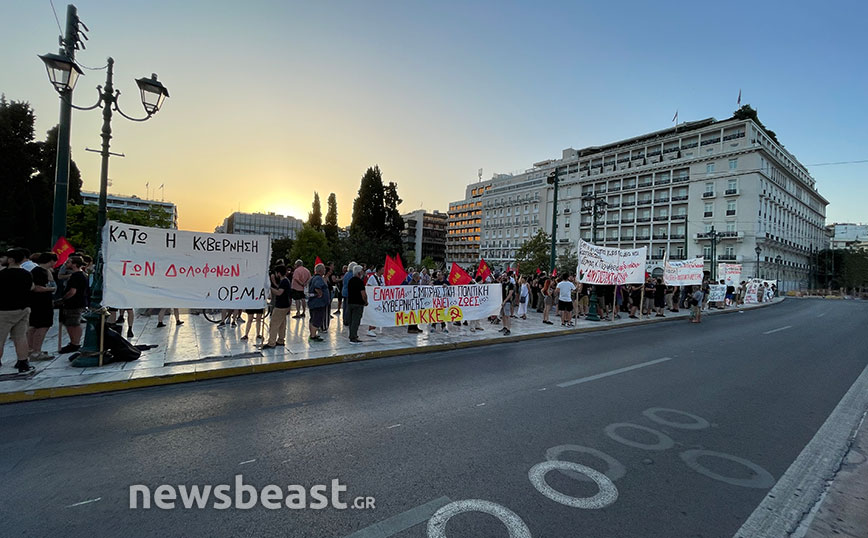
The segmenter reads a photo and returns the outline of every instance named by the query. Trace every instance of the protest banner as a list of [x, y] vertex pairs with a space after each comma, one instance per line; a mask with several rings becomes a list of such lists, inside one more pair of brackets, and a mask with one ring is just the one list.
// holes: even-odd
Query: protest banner
[[734, 264], [718, 263], [718, 278], [724, 280], [727, 286], [738, 286], [741, 280], [742, 266], [741, 264]]
[[647, 247], [635, 249], [622, 249], [602, 247], [588, 243], [580, 239], [579, 243], [577, 272], [579, 281], [584, 284], [609, 285], [636, 283], [643, 283], [646, 258]]
[[704, 260], [701, 256], [687, 260], [679, 261], [671, 261], [667, 259], [664, 262], [664, 271], [663, 280], [665, 285], [672, 286], [702, 285], [704, 272]]
[[110, 221], [103, 228], [102, 249], [104, 264], [104, 305], [116, 308], [204, 308], [249, 309], [265, 307], [268, 294], [268, 265], [270, 258], [270, 238], [265, 235], [215, 234], [136, 226]]
[[717, 284], [709, 285], [709, 293], [708, 302], [725, 302], [726, 287], [725, 285]]
[[435, 323], [480, 320], [496, 314], [500, 311], [502, 291], [499, 284], [472, 284], [468, 285], [442, 286], [366, 286], [368, 305], [363, 311], [362, 324], [380, 327], [391, 327]]

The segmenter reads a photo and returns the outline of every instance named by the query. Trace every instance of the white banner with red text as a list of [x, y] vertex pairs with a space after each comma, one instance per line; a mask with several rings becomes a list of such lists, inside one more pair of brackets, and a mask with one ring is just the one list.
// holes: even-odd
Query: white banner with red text
[[737, 286], [740, 284], [742, 271], [742, 264], [734, 264], [718, 263], [718, 278], [724, 280], [727, 286]]
[[104, 280], [103, 305], [116, 308], [149, 308], [252, 309], [265, 307], [268, 295], [268, 265], [270, 258], [270, 238], [265, 235], [245, 235], [204, 233], [138, 226], [110, 221], [103, 228], [102, 247], [104, 263]]
[[579, 282], [587, 284], [608, 285], [637, 283], [642, 284], [645, 280], [645, 271], [647, 247], [635, 249], [622, 249], [597, 246], [579, 239], [577, 275]]
[[700, 256], [692, 259], [677, 261], [665, 260], [663, 280], [665, 285], [673, 286], [702, 285], [704, 273], [704, 259]]
[[433, 286], [366, 286], [368, 305], [363, 311], [362, 324], [379, 327], [389, 327], [480, 320], [499, 313], [502, 300], [502, 287], [498, 284], [469, 284], [467, 285]]

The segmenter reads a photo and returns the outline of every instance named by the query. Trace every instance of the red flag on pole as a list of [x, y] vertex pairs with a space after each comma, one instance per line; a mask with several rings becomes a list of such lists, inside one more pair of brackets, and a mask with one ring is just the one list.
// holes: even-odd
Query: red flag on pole
[[473, 282], [473, 281], [469, 274], [460, 267], [455, 263], [453, 262], [449, 276], [448, 280], [451, 285], [458, 285], [469, 284]]
[[63, 237], [59, 237], [56, 243], [52, 248], [52, 252], [59, 258], [55, 266], [56, 268], [64, 264], [71, 254], [75, 252], [75, 248]]
[[553, 278], [557, 276], [557, 268], [554, 268], [552, 272], [552, 276]]
[[316, 258], [314, 264], [315, 266], [323, 263], [319, 256], [316, 256]]
[[388, 256], [387, 257], [384, 267], [385, 284], [388, 286], [394, 286], [403, 284], [406, 279], [407, 274], [398, 260], [395, 260]]
[[490, 268], [486, 262], [482, 259], [481, 259], [475, 275], [482, 277], [483, 282], [487, 280], [487, 279], [491, 274]]
[[402, 270], [404, 269], [404, 265], [399, 253], [396, 253], [396, 257], [394, 259], [395, 262], [400, 266]]
[[539, 268], [536, 269], [536, 273], [538, 276], [541, 272], [541, 269]]

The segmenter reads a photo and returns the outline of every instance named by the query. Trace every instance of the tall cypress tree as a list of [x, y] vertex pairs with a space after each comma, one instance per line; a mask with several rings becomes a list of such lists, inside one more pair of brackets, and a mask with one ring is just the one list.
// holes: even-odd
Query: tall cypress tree
[[368, 169], [362, 178], [357, 197], [354, 202], [351, 229], [351, 236], [377, 238], [382, 234], [385, 222], [384, 191], [381, 172], [378, 165]]
[[312, 212], [309, 214], [308, 225], [312, 227], [315, 231], [322, 231], [322, 220], [321, 205], [319, 196], [317, 192], [314, 192], [314, 198], [312, 208]]
[[337, 209], [336, 197], [334, 193], [330, 193], [327, 203], [328, 207], [323, 230], [329, 243], [332, 247], [337, 244], [338, 240]]

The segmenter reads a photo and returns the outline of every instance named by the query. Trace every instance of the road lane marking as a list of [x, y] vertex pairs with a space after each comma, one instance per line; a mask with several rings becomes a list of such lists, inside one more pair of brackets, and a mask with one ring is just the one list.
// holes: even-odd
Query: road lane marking
[[596, 380], [630, 371], [637, 369], [672, 360], [670, 356], [634, 365], [587, 377], [577, 379], [561, 383], [556, 386], [564, 388]]
[[[530, 481], [537, 490], [545, 496], [554, 501], [567, 506], [582, 509], [601, 509], [614, 503], [618, 497], [618, 490], [612, 481], [605, 475], [593, 469], [576, 463], [563, 461], [546, 461], [533, 466], [528, 473]], [[581, 473], [592, 479], [599, 488], [599, 492], [590, 497], [575, 497], [564, 494], [551, 487], [545, 480], [545, 475], [552, 470], [567, 470]]]
[[240, 462], [239, 465], [244, 465], [252, 463], [256, 461], [256, 459], [250, 459], [252, 460], [248, 460]]
[[792, 326], [786, 326], [772, 330], [764, 332], [763, 334], [767, 334], [766, 335], [774, 333], [792, 328]]
[[[679, 429], [690, 430], [700, 430], [710, 427], [710, 423], [705, 419], [696, 415], [675, 409], [667, 408], [659, 408], [655, 407], [644, 410], [642, 414], [651, 420], [659, 424]], [[659, 416], [660, 412], [679, 415], [692, 419], [691, 423], [680, 422], [676, 422], [668, 420]]]
[[482, 512], [495, 517], [506, 527], [510, 538], [533, 538], [526, 525], [517, 514], [507, 508], [493, 502], [476, 499], [467, 499], [469, 500], [455, 501], [445, 506], [436, 512], [428, 522], [427, 531], [428, 538], [446, 538], [446, 525], [453, 516], [468, 512]]
[[414, 526], [424, 522], [433, 516], [437, 511], [451, 502], [449, 498], [444, 496], [433, 500], [355, 532], [344, 538], [387, 538]]
[[818, 318], [821, 317], [825, 316], [826, 313], [824, 312], [825, 313], [821, 313], [817, 315]]
[[387, 429], [391, 429], [396, 428], [401, 426], [403, 424], [397, 423], [399, 424], [394, 424], [390, 426], [387, 427]]
[[[569, 461], [560, 458], [564, 452], [574, 452], [590, 454], [602, 460], [607, 464], [608, 468], [603, 474], [609, 478], [612, 482], [616, 481], [626, 475], [626, 469], [624, 465], [611, 456], [603, 452], [590, 447], [578, 445], [560, 445], [547, 449], [546, 454], [546, 461]], [[579, 481], [593, 481], [583, 473], [579, 473], [569, 470], [558, 470], [564, 475]]]
[[[775, 483], [774, 477], [767, 471], [758, 465], [748, 460], [729, 454], [707, 450], [687, 450], [680, 454], [681, 459], [693, 470], [710, 478], [729, 484], [748, 488], [767, 489], [772, 487]], [[715, 458], [731, 461], [750, 469], [752, 477], [748, 478], [741, 478], [722, 475], [703, 465], [699, 461], [700, 457]]]
[[97, 498], [91, 499], [69, 505], [65, 508], [68, 508], [75, 507], [92, 503], [97, 502], [101, 500], [101, 496]]
[[[603, 431], [608, 437], [617, 442], [628, 446], [640, 449], [654, 451], [666, 450], [674, 446], [674, 442], [672, 438], [657, 430], [636, 424], [630, 423], [614, 423], [607, 426]], [[656, 437], [659, 440], [653, 444], [643, 443], [622, 437], [616, 431], [624, 428], [628, 428], [646, 432]]]
[[483, 402], [483, 403], [476, 404], [476, 408], [477, 407], [485, 406], [487, 404]]

